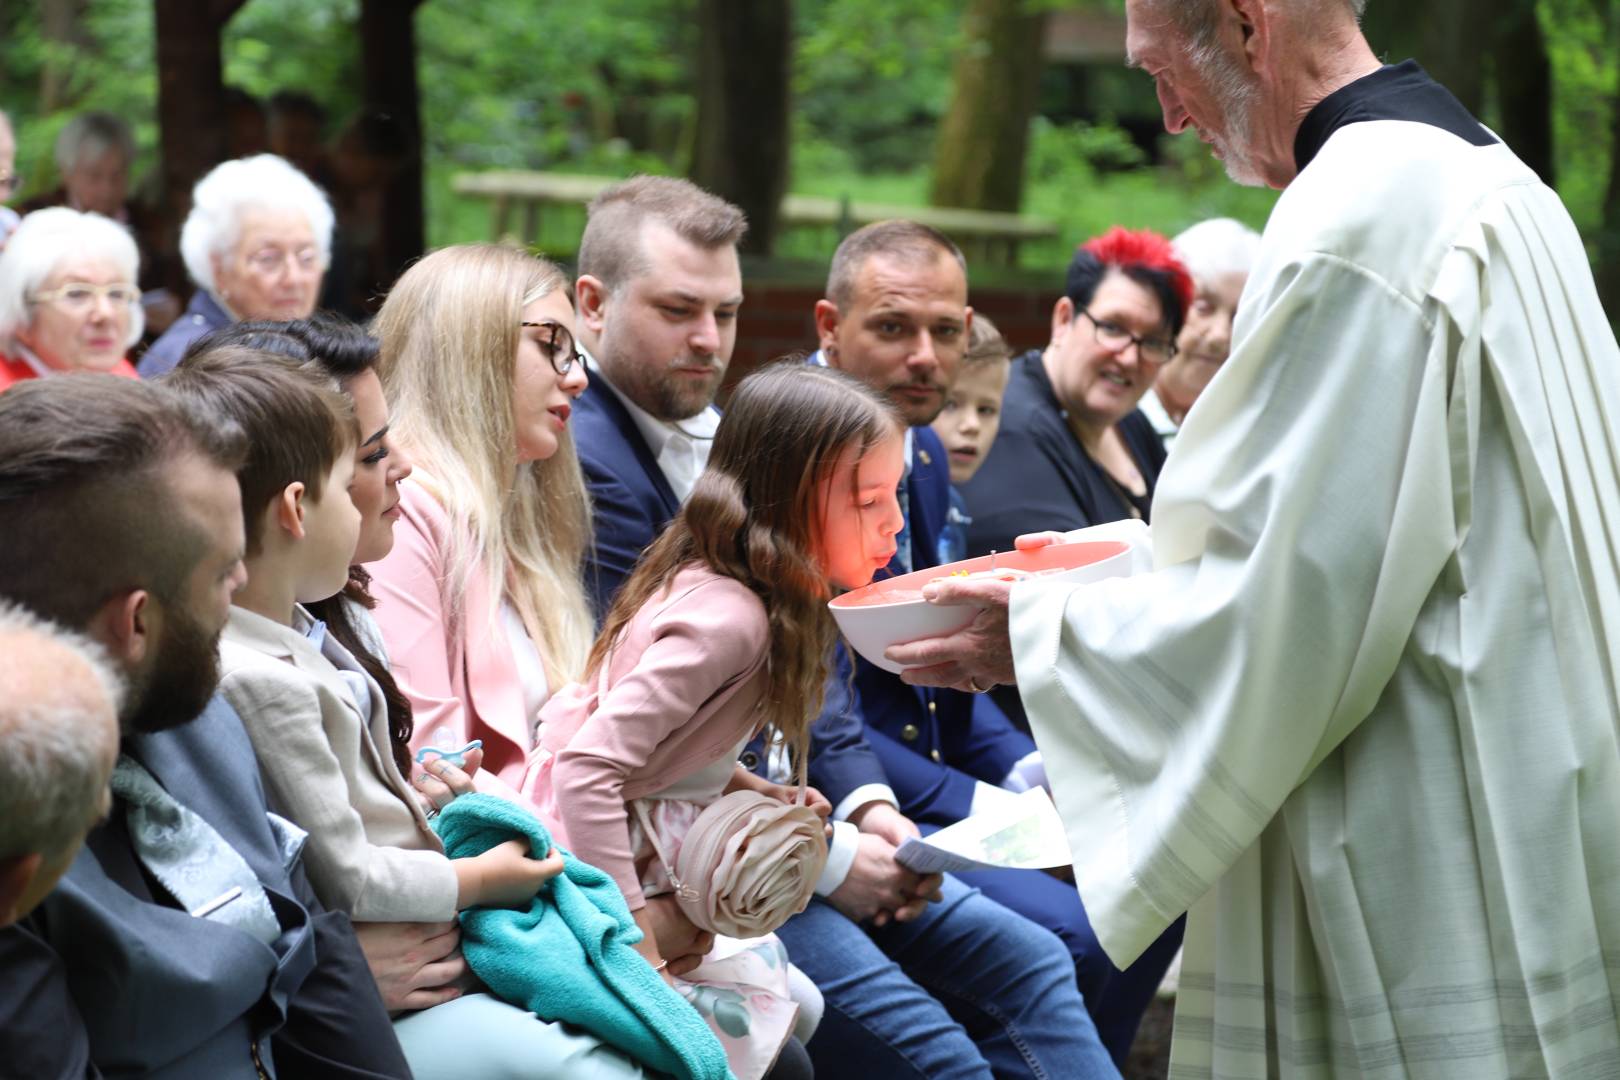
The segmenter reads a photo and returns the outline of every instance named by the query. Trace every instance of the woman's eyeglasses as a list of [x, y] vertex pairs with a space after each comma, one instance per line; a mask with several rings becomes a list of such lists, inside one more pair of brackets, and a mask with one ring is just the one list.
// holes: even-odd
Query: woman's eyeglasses
[[521, 321], [520, 327], [539, 329], [536, 341], [558, 376], [567, 376], [577, 364], [583, 364], [583, 357], [580, 353], [570, 331], [559, 323], [548, 321], [539, 322]]
[[34, 294], [30, 299], [36, 303], [51, 303], [72, 314], [83, 314], [89, 312], [103, 299], [116, 309], [121, 306], [132, 307], [140, 301], [142, 291], [131, 283], [114, 283], [98, 285], [78, 282], [70, 282], [56, 289]]
[[1175, 342], [1161, 338], [1141, 338], [1118, 324], [1092, 316], [1089, 311], [1081, 310], [1079, 314], [1084, 316], [1093, 324], [1095, 340], [1106, 349], [1115, 353], [1122, 352], [1133, 343], [1138, 347], [1139, 355], [1150, 363], [1163, 364], [1174, 358], [1178, 350]]

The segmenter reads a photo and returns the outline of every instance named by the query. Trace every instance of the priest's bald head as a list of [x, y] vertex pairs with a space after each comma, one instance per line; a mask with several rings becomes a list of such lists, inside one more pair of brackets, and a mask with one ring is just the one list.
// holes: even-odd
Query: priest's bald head
[[1127, 0], [1127, 62], [1154, 77], [1167, 130], [1174, 134], [1192, 127], [1212, 148], [1234, 180], [1246, 184], [1285, 188], [1297, 172], [1293, 143], [1302, 118], [1328, 94], [1381, 66], [1359, 31], [1359, 20], [1366, 0]]

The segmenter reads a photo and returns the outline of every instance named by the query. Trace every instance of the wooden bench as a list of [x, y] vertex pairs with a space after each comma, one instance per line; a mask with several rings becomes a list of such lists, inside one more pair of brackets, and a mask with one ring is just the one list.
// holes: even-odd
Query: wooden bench
[[[1017, 214], [952, 208], [901, 206], [801, 195], [787, 195], [782, 206], [783, 229], [815, 228], [830, 231], [839, 238], [871, 222], [902, 217], [938, 228], [962, 246], [971, 259], [1007, 266], [1016, 265], [1019, 246], [1024, 242], [1050, 240], [1060, 235], [1056, 222]], [[455, 174], [451, 189], [457, 194], [493, 202], [493, 236], [496, 240], [532, 244], [539, 239], [544, 209], [549, 206], [582, 207], [621, 178], [526, 171], [493, 171]], [[514, 227], [514, 217], [521, 212], [521, 228]]]

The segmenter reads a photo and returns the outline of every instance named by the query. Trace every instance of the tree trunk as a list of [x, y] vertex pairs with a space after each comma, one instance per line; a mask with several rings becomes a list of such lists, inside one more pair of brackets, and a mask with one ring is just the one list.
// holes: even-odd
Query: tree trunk
[[[385, 246], [384, 255], [394, 277], [425, 250], [424, 172], [414, 15], [422, 0], [361, 0], [359, 32], [362, 41], [363, 99], [367, 108], [391, 114], [409, 136], [410, 150], [406, 160], [393, 176], [385, 193], [381, 241]], [[392, 281], [375, 283], [382, 288]]]
[[39, 112], [48, 113], [71, 106], [77, 96], [72, 81], [72, 74], [80, 57], [96, 46], [83, 21], [88, 7], [88, 0], [43, 0], [40, 4], [40, 35], [50, 48], [41, 72]]
[[770, 255], [778, 232], [781, 202], [787, 190], [790, 160], [790, 84], [792, 44], [792, 0], [701, 0], [699, 10], [698, 118], [692, 170], [693, 181], [740, 206], [751, 224], [742, 249], [759, 254]]
[[1028, 0], [969, 0], [962, 22], [962, 45], [955, 64], [953, 96], [938, 137], [930, 202], [934, 205], [1017, 212], [1021, 203], [1029, 125], [1035, 107], [1041, 71], [1041, 50], [1046, 20], [1045, 11], [1031, 11]]
[[221, 31], [245, 0], [154, 0], [158, 85], [158, 112], [165, 205], [178, 221], [183, 219], [189, 206], [190, 191], [198, 179], [227, 156]]
[[1552, 75], [1545, 42], [1537, 16], [1535, 0], [1502, 0], [1500, 15], [1494, 26], [1492, 46], [1500, 120], [1500, 133], [1506, 142], [1550, 187], [1555, 183], [1555, 165], [1552, 126]]

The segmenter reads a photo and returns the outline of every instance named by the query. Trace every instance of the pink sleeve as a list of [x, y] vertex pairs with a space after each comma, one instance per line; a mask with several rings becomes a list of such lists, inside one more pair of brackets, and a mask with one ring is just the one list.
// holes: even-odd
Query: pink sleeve
[[[394, 548], [386, 558], [367, 567], [373, 575], [372, 592], [378, 603], [373, 613], [388, 648], [390, 671], [412, 705], [413, 718], [412, 752], [435, 745], [434, 734], [441, 729], [447, 730], [456, 747], [478, 738], [458, 688], [452, 666], [456, 663], [449, 639], [449, 618], [440, 581], [445, 573], [438, 544], [416, 513], [407, 513], [396, 523]], [[518, 793], [492, 770], [481, 769], [473, 778], [479, 790], [522, 802]]]
[[646, 904], [634, 868], [623, 788], [627, 779], [643, 770], [662, 742], [688, 724], [714, 693], [755, 666], [767, 645], [768, 628], [761, 603], [734, 581], [718, 580], [704, 583], [673, 598], [651, 601], [666, 606], [654, 617], [651, 640], [636, 665], [613, 684], [555, 760], [552, 778], [559, 815], [577, 856], [612, 875], [633, 912]]

